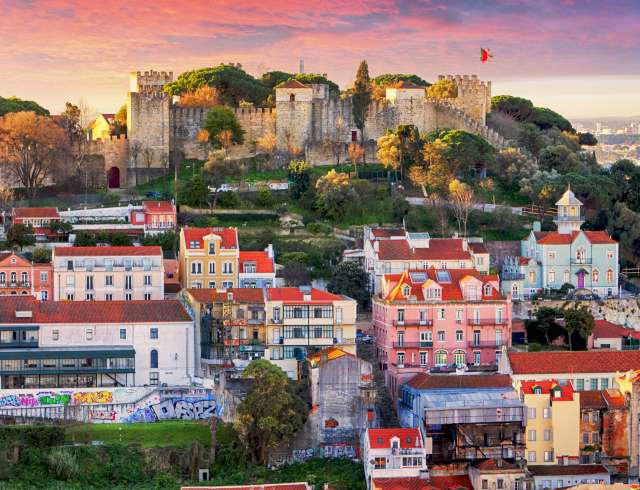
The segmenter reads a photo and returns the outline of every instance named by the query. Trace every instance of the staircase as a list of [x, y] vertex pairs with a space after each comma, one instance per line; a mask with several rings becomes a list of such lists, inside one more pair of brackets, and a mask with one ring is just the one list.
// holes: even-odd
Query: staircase
[[376, 390], [376, 399], [375, 404], [377, 420], [377, 426], [381, 428], [386, 428], [399, 427], [399, 422], [395, 406], [385, 384], [384, 374], [380, 369], [375, 353], [375, 344], [369, 344], [357, 343], [357, 353], [358, 357], [372, 364], [374, 379]]

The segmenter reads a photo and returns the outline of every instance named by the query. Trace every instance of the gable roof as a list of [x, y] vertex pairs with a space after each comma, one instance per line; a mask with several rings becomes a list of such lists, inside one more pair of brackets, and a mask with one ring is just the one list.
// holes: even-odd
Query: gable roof
[[220, 236], [221, 238], [220, 246], [225, 249], [233, 249], [238, 248], [238, 241], [237, 228], [233, 227], [229, 227], [225, 228], [221, 227], [213, 227], [197, 228], [186, 227], [182, 228], [187, 248], [191, 242], [198, 242], [198, 248], [203, 248], [204, 244], [203, 240], [205, 236], [212, 234]]
[[549, 245], [565, 245], [573, 243], [581, 233], [584, 234], [588, 241], [592, 244], [617, 244], [617, 242], [610, 237], [606, 231], [581, 231], [573, 231], [570, 233], [560, 233], [556, 231], [552, 232], [534, 232], [535, 237], [538, 244]]
[[254, 262], [256, 265], [256, 273], [272, 273], [275, 271], [273, 258], [269, 257], [269, 254], [265, 251], [239, 251], [239, 264], [240, 262], [239, 272], [244, 273], [243, 267], [246, 262]]
[[595, 351], [558, 351], [536, 352], [508, 352], [508, 358], [514, 375], [541, 374], [586, 373], [610, 373], [623, 372], [640, 369], [640, 351], [619, 351], [597, 350]]
[[201, 303], [208, 303], [225, 302], [229, 301], [228, 293], [232, 293], [233, 297], [232, 301], [239, 303], [257, 303], [264, 304], [264, 299], [263, 290], [259, 288], [229, 288], [225, 290], [221, 290], [201, 288], [191, 288], [186, 290], [195, 300]]
[[[30, 261], [19, 255], [14, 252], [8, 251], [0, 252], [0, 267], [5, 265], [10, 266], [14, 266], [22, 267], [34, 265]], [[11, 264], [9, 259], [15, 256], [16, 262], [15, 264]], [[42, 264], [47, 266], [51, 264], [49, 264]], [[6, 264], [3, 263], [6, 261]]]
[[295, 79], [291, 79], [276, 85], [276, 89], [280, 88], [295, 89], [299, 89], [301, 88], [308, 89], [312, 87], [301, 82]]
[[417, 448], [422, 448], [422, 438], [420, 432], [417, 428], [386, 428], [378, 429], [371, 428], [367, 430], [367, 436], [369, 440], [369, 446], [373, 449], [380, 449], [391, 448], [391, 439], [395, 437], [399, 438], [400, 447], [404, 449]]
[[150, 256], [157, 255], [162, 256], [162, 250], [160, 246], [107, 246], [103, 247], [99, 246], [89, 246], [85, 247], [54, 247], [53, 252], [53, 256], [64, 257], [93, 256]]
[[402, 260], [407, 261], [426, 260], [471, 260], [471, 254], [463, 249], [463, 240], [452, 238], [431, 238], [429, 241], [429, 247], [411, 247], [408, 240], [404, 239], [378, 240], [379, 248], [377, 253], [379, 260]]
[[144, 211], [151, 214], [156, 213], [175, 213], [176, 209], [174, 204], [168, 201], [143, 201], [143, 207]]
[[541, 476], [582, 475], [603, 473], [608, 474], [608, 470], [603, 465], [597, 464], [574, 464], [572, 465], [527, 465], [527, 469], [535, 476]]
[[297, 483], [275, 483], [273, 484], [263, 483], [248, 485], [217, 486], [205, 486], [189, 487], [185, 486], [181, 487], [181, 490], [310, 490], [312, 487], [306, 483], [302, 482]]
[[486, 247], [486, 245], [482, 242], [470, 242], [472, 243], [468, 243], [468, 247], [471, 249], [474, 254], [488, 254], [489, 252]]
[[[573, 400], [573, 395], [574, 391], [570, 382], [565, 385], [561, 385], [555, 380], [544, 380], [540, 381], [522, 381], [520, 388], [523, 394], [535, 395], [540, 394], [549, 395], [558, 391], [560, 392], [560, 396], [553, 396], [553, 401], [569, 401]], [[539, 389], [542, 393], [536, 393], [535, 389]]]
[[630, 328], [615, 324], [606, 320], [600, 319], [602, 320], [596, 320], [592, 334], [594, 338], [607, 338], [616, 339], [624, 337], [630, 337], [636, 339], [640, 339], [640, 332]]
[[580, 392], [580, 409], [604, 409], [607, 405], [604, 398], [603, 391], [599, 390], [585, 390]]
[[292, 302], [299, 303], [330, 303], [334, 301], [346, 300], [345, 296], [338, 295], [314, 288], [311, 288], [310, 293], [311, 297], [310, 301], [304, 301], [304, 293], [301, 289], [294, 287], [278, 287], [276, 288], [267, 288], [265, 292], [267, 299], [274, 301]]
[[525, 470], [513, 463], [511, 463], [503, 459], [498, 460], [494, 459], [488, 459], [474, 465], [478, 470], [486, 472], [487, 471], [505, 471], [516, 470], [522, 472]]
[[44, 218], [59, 219], [60, 217], [56, 208], [54, 207], [14, 207], [12, 210], [12, 214], [14, 218]]
[[[71, 323], [76, 324], [137, 323], [189, 322], [191, 319], [180, 302], [175, 300], [133, 301], [38, 301], [33, 296], [1, 296], [0, 301], [0, 324], [26, 324]], [[31, 316], [16, 316], [16, 312], [26, 312], [31, 311]]]
[[489, 388], [512, 388], [511, 376], [504, 374], [444, 375], [433, 375], [425, 373], [419, 373], [408, 381], [407, 385], [415, 389], [423, 390], [432, 389], [466, 389]]

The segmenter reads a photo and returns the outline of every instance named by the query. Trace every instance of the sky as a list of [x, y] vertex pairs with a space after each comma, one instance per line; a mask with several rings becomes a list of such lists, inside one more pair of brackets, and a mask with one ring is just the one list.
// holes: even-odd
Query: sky
[[[429, 81], [441, 74], [476, 74], [483, 80], [492, 80], [493, 95], [508, 94], [529, 98], [537, 105], [547, 106], [569, 117], [640, 116], [640, 0], [351, 0], [347, 1], [271, 0], [106, 0], [101, 2], [78, 0], [0, 0], [0, 94], [35, 100], [55, 113], [60, 111], [66, 102], [83, 100], [97, 111], [114, 112], [126, 101], [129, 72], [139, 70], [171, 70], [177, 76], [181, 71], [235, 61], [254, 76], [274, 69], [296, 72], [303, 57], [306, 72], [325, 73], [344, 89], [352, 83], [359, 61], [367, 59], [372, 76], [383, 73], [415, 73]], [[479, 47], [489, 48], [494, 56], [490, 63], [480, 64]]]

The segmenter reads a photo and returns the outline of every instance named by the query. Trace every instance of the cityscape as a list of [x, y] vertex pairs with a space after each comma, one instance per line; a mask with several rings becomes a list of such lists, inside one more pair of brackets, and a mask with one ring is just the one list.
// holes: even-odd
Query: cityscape
[[640, 487], [640, 44], [640, 6], [632, 2], [381, 1], [282, 4], [277, 1], [150, 2], [93, 4], [80, 0], [1, 0], [0, 87], [0, 489], [333, 490], [614, 490]]

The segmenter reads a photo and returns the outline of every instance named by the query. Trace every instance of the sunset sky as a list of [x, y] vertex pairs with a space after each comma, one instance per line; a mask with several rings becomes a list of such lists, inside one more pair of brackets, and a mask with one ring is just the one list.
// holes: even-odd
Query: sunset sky
[[[83, 97], [95, 110], [113, 112], [125, 101], [129, 71], [151, 69], [180, 71], [228, 62], [239, 62], [254, 76], [269, 70], [297, 71], [299, 59], [304, 58], [306, 71], [325, 73], [344, 88], [352, 82], [359, 60], [367, 59], [372, 75], [388, 72], [415, 73], [430, 81], [440, 74], [477, 73], [480, 78], [493, 81], [493, 95], [508, 93], [533, 99], [535, 104], [547, 106], [569, 117], [640, 116], [640, 1], [540, 0], [524, 1], [353, 0], [349, 1], [221, 0], [109, 0], [102, 2], [59, 0], [0, 0], [0, 95], [33, 99], [57, 113], [67, 100], [76, 102]], [[479, 62], [479, 47], [488, 47], [494, 52], [493, 62], [483, 65]]]

